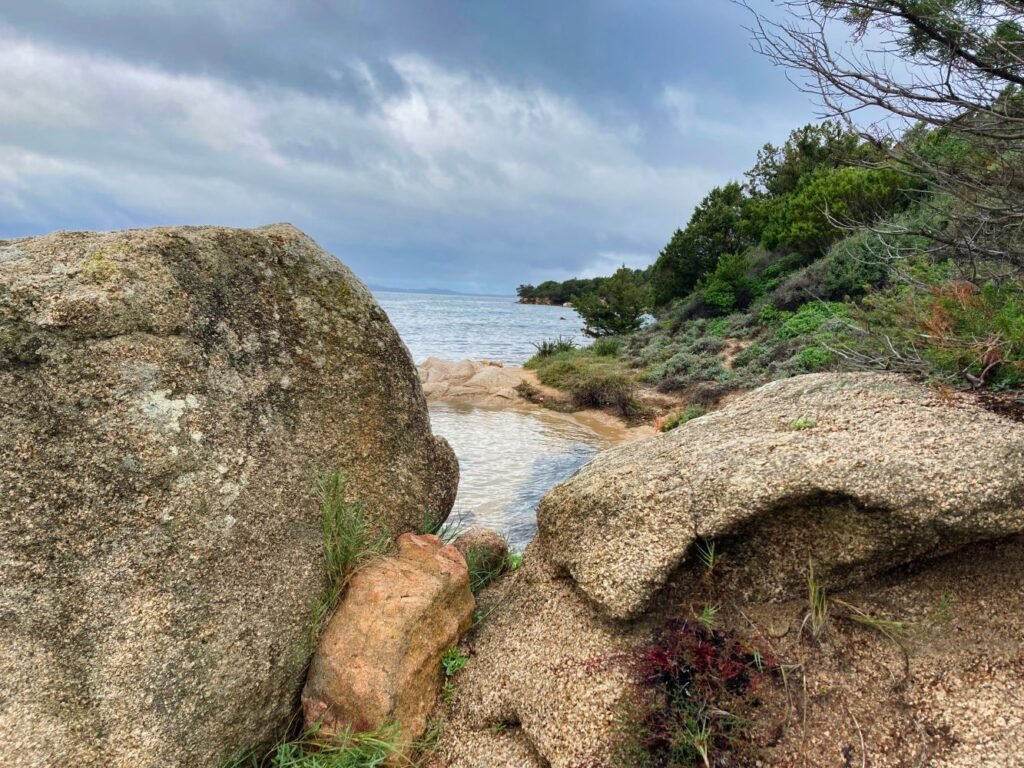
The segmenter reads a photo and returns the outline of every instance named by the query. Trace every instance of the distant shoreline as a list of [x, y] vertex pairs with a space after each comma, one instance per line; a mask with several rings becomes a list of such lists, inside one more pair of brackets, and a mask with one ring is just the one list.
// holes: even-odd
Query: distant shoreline
[[473, 297], [492, 298], [515, 299], [515, 294], [466, 293], [447, 289], [434, 289], [426, 288], [422, 289], [414, 288], [399, 288], [371, 285], [367, 285], [372, 293], [391, 293], [412, 294], [433, 295], [451, 297]]
[[552, 306], [572, 308], [572, 302], [556, 302], [549, 299], [541, 298], [520, 298], [516, 300], [518, 304], [529, 305]]

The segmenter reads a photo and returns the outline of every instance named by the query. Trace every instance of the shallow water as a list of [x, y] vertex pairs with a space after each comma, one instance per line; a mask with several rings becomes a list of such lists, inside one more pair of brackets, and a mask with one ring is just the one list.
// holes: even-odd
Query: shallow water
[[[515, 549], [521, 551], [536, 532], [536, 508], [541, 498], [555, 485], [567, 479], [602, 448], [614, 443], [613, 437], [564, 416], [544, 411], [489, 408], [437, 402], [429, 403], [433, 432], [448, 439], [460, 461], [459, 493], [450, 519], [466, 526], [478, 524], [501, 532]], [[514, 298], [378, 292], [374, 294], [399, 332], [417, 364], [432, 356], [448, 360], [497, 360], [509, 365], [520, 365], [535, 353], [533, 343], [559, 336], [572, 336], [582, 345], [581, 320], [572, 308], [517, 304]]]
[[458, 495], [450, 521], [460, 521], [463, 526], [481, 525], [505, 534], [514, 549], [521, 552], [536, 532], [536, 508], [541, 498], [555, 485], [567, 479], [612, 440], [570, 419], [552, 413], [476, 407], [430, 402], [430, 414], [435, 433], [447, 438], [458, 457], [461, 475]]

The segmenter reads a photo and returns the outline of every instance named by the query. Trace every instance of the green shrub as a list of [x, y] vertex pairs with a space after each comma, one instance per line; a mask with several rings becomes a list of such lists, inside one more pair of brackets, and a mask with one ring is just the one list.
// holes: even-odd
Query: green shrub
[[776, 340], [784, 340], [813, 335], [828, 321], [848, 315], [845, 305], [816, 301], [805, 304], [793, 315], [784, 322], [775, 334]]
[[642, 408], [635, 398], [636, 386], [633, 378], [624, 363], [614, 358], [600, 357], [589, 350], [583, 349], [558, 354], [542, 359], [535, 358], [531, 361], [541, 383], [567, 392], [572, 406], [576, 408], [596, 408], [607, 409], [627, 419], [637, 418], [642, 413]]
[[805, 348], [796, 356], [798, 364], [805, 370], [811, 372], [823, 369], [829, 365], [833, 360], [833, 355], [828, 350], [818, 346], [811, 346]]
[[845, 236], [845, 230], [837, 227], [835, 222], [851, 224], [866, 224], [878, 220], [881, 215], [897, 213], [904, 208], [908, 200], [904, 191], [907, 185], [907, 177], [894, 170], [848, 166], [835, 168], [818, 168], [801, 180], [795, 193], [787, 197], [773, 213], [763, 237], [763, 244], [771, 249], [780, 247], [793, 250], [813, 258], [824, 254], [830, 245]]
[[762, 359], [766, 356], [767, 348], [758, 343], [754, 343], [749, 346], [738, 354], [733, 360], [733, 369], [738, 369], [758, 365], [762, 366], [767, 365], [768, 360]]
[[867, 297], [852, 319], [859, 330], [842, 336], [843, 353], [859, 367], [880, 367], [977, 386], [1017, 387], [1024, 385], [1024, 283], [989, 284], [981, 287], [965, 282], [951, 282], [934, 285], [927, 290], [911, 285], [901, 286]]
[[704, 331], [707, 336], [718, 338], [723, 338], [728, 334], [729, 324], [726, 318], [716, 318], [708, 321], [704, 327]]
[[751, 265], [746, 254], [726, 254], [721, 257], [713, 273], [707, 278], [702, 287], [704, 301], [716, 309], [721, 314], [727, 314], [734, 310], [746, 308], [756, 296], [758, 283], [749, 273]]
[[603, 337], [595, 340], [591, 348], [595, 355], [606, 357], [613, 357], [618, 354], [622, 345], [622, 339], [614, 337]]

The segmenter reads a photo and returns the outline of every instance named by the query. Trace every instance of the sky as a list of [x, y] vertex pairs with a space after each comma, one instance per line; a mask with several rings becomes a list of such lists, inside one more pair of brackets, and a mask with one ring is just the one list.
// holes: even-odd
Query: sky
[[646, 267], [711, 187], [741, 178], [764, 142], [782, 143], [791, 129], [815, 119], [816, 107], [750, 46], [748, 12], [725, 0], [106, 0], [0, 0], [0, 239], [66, 229], [104, 230], [179, 224], [211, 224], [249, 227], [287, 220], [304, 230], [372, 286], [510, 294], [520, 284], [612, 273], [617, 266]]

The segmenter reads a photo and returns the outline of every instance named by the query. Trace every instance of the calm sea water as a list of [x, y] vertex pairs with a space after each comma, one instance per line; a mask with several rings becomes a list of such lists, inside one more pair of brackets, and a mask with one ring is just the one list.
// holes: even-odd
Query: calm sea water
[[[429, 404], [433, 430], [451, 443], [460, 463], [460, 486], [452, 517], [463, 525], [483, 525], [506, 535], [514, 549], [522, 550], [536, 532], [536, 508], [543, 495], [555, 485], [567, 479], [609, 442], [604, 437], [564, 416], [542, 411], [525, 411], [433, 402]], [[513, 298], [478, 297], [378, 292], [376, 296], [418, 363], [431, 356], [451, 360], [474, 359], [498, 360], [511, 365], [522, 364], [533, 354], [533, 342], [560, 336], [573, 336], [583, 344], [580, 316], [568, 308], [516, 304]]]
[[584, 343], [581, 319], [572, 308], [518, 304], [513, 297], [489, 297], [377, 292], [376, 297], [401, 335], [417, 364], [432, 356], [448, 360], [472, 359], [501, 361], [507, 364], [521, 365], [535, 353], [533, 343], [559, 336], [575, 337], [577, 343]]

